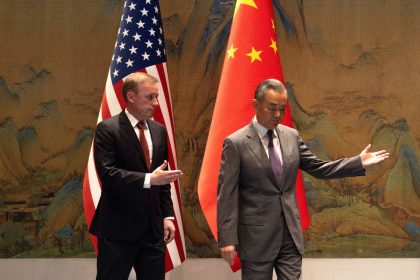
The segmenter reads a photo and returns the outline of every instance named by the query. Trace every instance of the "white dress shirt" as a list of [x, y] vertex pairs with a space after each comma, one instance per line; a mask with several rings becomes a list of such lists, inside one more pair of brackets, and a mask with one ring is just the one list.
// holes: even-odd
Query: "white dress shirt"
[[[264, 147], [264, 148], [268, 158], [269, 157], [268, 146], [269, 141], [267, 133], [268, 129], [259, 124], [256, 118], [256, 116], [254, 116], [253, 120], [252, 120], [255, 127], [262, 143]], [[273, 128], [273, 145], [278, 155], [282, 165], [283, 165], [282, 153], [281, 150], [280, 145], [279, 138], [277, 134], [277, 130]]]
[[[153, 152], [153, 145], [149, 128], [148, 127], [146, 120], [144, 123], [144, 132], [146, 140], [148, 145], [150, 158], [150, 162], [152, 160]], [[125, 112], [136, 134], [138, 139], [139, 139], [140, 134], [140, 130], [137, 126], [139, 120], [137, 120], [134, 116], [129, 113], [127, 109], [125, 109]], [[151, 186], [150, 179], [151, 173], [146, 173], [145, 179], [144, 183], [143, 188], [150, 188]]]

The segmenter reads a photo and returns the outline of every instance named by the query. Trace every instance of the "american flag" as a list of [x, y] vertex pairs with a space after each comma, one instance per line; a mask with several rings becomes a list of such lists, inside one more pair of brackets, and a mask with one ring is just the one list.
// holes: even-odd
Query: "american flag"
[[[122, 85], [125, 77], [134, 72], [145, 72], [159, 79], [159, 108], [155, 111], [154, 119], [166, 126], [168, 133], [168, 141], [169, 153], [168, 157], [169, 169], [177, 169], [174, 128], [171, 99], [166, 64], [166, 55], [159, 4], [157, 0], [127, 0], [124, 4], [124, 8], [120, 23], [111, 63], [108, 74], [97, 123], [119, 113], [126, 107], [122, 92]], [[182, 219], [180, 189], [179, 182], [177, 181], [171, 184], [172, 201], [174, 205], [176, 233], [174, 241], [167, 245], [166, 264], [166, 272], [179, 265], [185, 260], [185, 245]], [[91, 147], [87, 167], [84, 178], [83, 189], [84, 210], [88, 226], [91, 222], [101, 194], [101, 183], [98, 178], [93, 157], [93, 148]], [[92, 240], [96, 250], [97, 240], [93, 235]]]

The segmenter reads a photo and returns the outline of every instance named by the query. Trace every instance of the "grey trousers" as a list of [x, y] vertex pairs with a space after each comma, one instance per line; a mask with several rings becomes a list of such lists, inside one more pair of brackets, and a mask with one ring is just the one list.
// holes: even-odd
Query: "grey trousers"
[[274, 269], [279, 280], [299, 280], [301, 276], [302, 262], [302, 257], [295, 244], [287, 226], [286, 222], [284, 222], [282, 244], [279, 252], [275, 260], [267, 262], [252, 262], [242, 261], [242, 280], [273, 280], [273, 270]]

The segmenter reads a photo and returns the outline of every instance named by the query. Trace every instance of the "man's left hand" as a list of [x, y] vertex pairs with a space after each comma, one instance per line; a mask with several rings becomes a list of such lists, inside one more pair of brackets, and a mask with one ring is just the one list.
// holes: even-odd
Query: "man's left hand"
[[364, 168], [381, 162], [385, 160], [389, 157], [389, 153], [384, 150], [379, 151], [375, 152], [369, 152], [371, 148], [371, 144], [369, 144], [360, 154], [361, 160]]
[[165, 219], [164, 222], [164, 238], [165, 244], [167, 244], [171, 242], [174, 238], [175, 234], [175, 226], [173, 220], [169, 219]]

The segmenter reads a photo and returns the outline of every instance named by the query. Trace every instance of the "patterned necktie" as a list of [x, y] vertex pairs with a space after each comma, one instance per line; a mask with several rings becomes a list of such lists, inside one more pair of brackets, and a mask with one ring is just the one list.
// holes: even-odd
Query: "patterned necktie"
[[150, 158], [150, 154], [148, 144], [146, 139], [145, 134], [144, 128], [145, 124], [144, 120], [142, 120], [138, 122], [137, 127], [138, 127], [140, 132], [139, 135], [140, 144], [143, 152], [148, 170], [149, 172], [151, 167]]
[[273, 144], [273, 130], [268, 130], [267, 132], [268, 140], [269, 138], [268, 149], [269, 157], [273, 171], [277, 180], [278, 184], [280, 184], [282, 178], [283, 170], [282, 164], [276, 151]]

